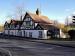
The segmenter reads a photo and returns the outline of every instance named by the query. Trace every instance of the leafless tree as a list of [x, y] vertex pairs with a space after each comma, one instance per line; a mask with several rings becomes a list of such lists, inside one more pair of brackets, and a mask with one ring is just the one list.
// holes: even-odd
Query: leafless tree
[[18, 18], [22, 21], [23, 14], [25, 13], [24, 5], [19, 5], [17, 6], [16, 7], [15, 12], [16, 18]]
[[65, 24], [67, 27], [69, 23], [68, 16], [65, 20]]

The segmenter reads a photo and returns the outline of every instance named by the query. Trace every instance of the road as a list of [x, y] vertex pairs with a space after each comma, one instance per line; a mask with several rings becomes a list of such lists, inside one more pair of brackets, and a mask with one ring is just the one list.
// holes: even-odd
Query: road
[[23, 40], [17, 40], [11, 39], [13, 40], [7, 39], [0, 39], [0, 48], [4, 49], [4, 50], [9, 52], [11, 56], [75, 56], [75, 48], [66, 47], [55, 45], [48, 44], [33, 42], [31, 42]]

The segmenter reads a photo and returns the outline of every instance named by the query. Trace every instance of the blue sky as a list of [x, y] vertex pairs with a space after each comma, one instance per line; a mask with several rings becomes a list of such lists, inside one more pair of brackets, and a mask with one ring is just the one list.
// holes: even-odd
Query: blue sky
[[62, 23], [66, 22], [65, 21], [65, 18], [71, 14], [75, 12], [75, 0], [0, 0], [0, 24], [4, 24], [5, 21], [11, 19], [11, 16], [15, 16], [16, 14], [16, 10], [18, 6], [24, 6], [22, 7], [26, 10], [23, 12], [27, 11], [32, 12], [34, 13], [38, 7], [40, 10], [42, 15], [45, 15], [49, 17], [49, 19], [57, 20]]

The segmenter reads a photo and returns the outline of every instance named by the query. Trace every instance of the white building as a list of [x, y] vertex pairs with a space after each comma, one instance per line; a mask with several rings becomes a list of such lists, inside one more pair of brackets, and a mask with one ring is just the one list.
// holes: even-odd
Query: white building
[[26, 37], [33, 38], [46, 39], [47, 39], [51, 37], [52, 36], [53, 37], [54, 36], [58, 36], [59, 34], [59, 28], [53, 25], [54, 24], [52, 20], [49, 20], [49, 18], [45, 16], [40, 15], [38, 8], [36, 11], [36, 14], [26, 12], [26, 13], [22, 21], [15, 20], [11, 20], [11, 22], [10, 23], [6, 22], [5, 21], [4, 29], [5, 27], [4, 34], [18, 36]]
[[75, 14], [71, 14], [73, 15], [68, 16], [65, 21], [66, 25], [71, 26], [75, 26]]

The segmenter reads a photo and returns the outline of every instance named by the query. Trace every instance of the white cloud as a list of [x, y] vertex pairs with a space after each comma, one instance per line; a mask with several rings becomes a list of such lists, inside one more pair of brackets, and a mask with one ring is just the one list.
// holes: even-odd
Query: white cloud
[[75, 15], [75, 12], [71, 13]]
[[56, 20], [61, 23], [65, 24], [65, 17], [63, 16], [58, 16], [54, 18], [56, 19]]
[[69, 9], [65, 9], [66, 12], [67, 10], [67, 12], [71, 10]]
[[68, 18], [72, 18], [72, 16], [68, 16]]
[[68, 8], [70, 9], [65, 9], [66, 12], [70, 12], [74, 11], [74, 8]]

